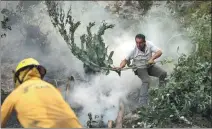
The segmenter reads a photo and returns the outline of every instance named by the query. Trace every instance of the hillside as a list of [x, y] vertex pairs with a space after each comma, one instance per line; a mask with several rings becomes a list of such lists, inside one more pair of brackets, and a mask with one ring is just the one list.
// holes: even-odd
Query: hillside
[[[61, 8], [66, 13], [70, 9], [73, 20], [76, 24], [69, 33], [74, 33], [73, 37], [67, 39], [63, 29], [54, 19], [54, 15], [50, 13], [51, 7], [47, 5], [53, 4], [44, 1], [40, 2], [26, 1], [18, 2], [13, 2], [3, 1], [1, 21], [3, 21], [3, 15], [9, 18], [8, 26], [11, 26], [12, 30], [2, 27], [3, 31], [6, 35], [1, 36], [1, 50], [0, 54], [1, 58], [1, 92], [2, 102], [13, 89], [12, 71], [20, 60], [27, 57], [33, 57], [40, 61], [47, 69], [47, 76], [43, 79], [62, 89], [63, 93], [69, 76], [75, 77], [75, 84], [69, 83], [72, 87], [67, 101], [75, 110], [81, 122], [85, 127], [88, 120], [88, 112], [98, 116], [105, 115], [102, 119], [97, 118], [96, 121], [103, 122], [105, 126], [109, 120], [115, 120], [118, 113], [120, 99], [124, 100], [125, 108], [125, 115], [123, 121], [123, 127], [131, 128], [152, 127], [203, 127], [212, 127], [211, 98], [212, 91], [211, 82], [211, 2], [197, 1], [178, 2], [174, 1], [133, 1], [129, 2], [125, 1], [99, 1], [89, 2], [85, 1], [61, 2]], [[134, 101], [141, 83], [140, 79], [136, 77], [132, 71], [128, 70], [121, 72], [121, 75], [111, 70], [111, 66], [118, 66], [120, 62], [129, 51], [134, 44], [134, 36], [138, 33], [144, 33], [148, 39], [152, 41], [163, 50], [163, 54], [160, 60], [164, 60], [168, 58], [173, 58], [172, 62], [158, 64], [168, 72], [167, 84], [162, 88], [157, 88], [158, 80], [155, 78], [151, 78], [151, 82], [149, 107], [142, 107], [135, 109], [136, 105]], [[10, 119], [7, 127], [15, 127], [19, 126], [15, 119]], [[94, 44], [89, 47], [83, 47], [83, 40], [85, 44]], [[100, 128], [104, 125], [96, 125]], [[90, 105], [96, 105], [92, 108]]]

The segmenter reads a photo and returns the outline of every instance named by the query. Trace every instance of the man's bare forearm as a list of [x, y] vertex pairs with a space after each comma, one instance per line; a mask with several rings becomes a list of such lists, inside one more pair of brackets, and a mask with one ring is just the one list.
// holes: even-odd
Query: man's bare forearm
[[127, 60], [125, 59], [121, 62], [120, 67], [120, 68], [124, 68], [127, 63]]
[[154, 60], [158, 58], [162, 55], [162, 51], [160, 50], [158, 51], [153, 55], [151, 59]]

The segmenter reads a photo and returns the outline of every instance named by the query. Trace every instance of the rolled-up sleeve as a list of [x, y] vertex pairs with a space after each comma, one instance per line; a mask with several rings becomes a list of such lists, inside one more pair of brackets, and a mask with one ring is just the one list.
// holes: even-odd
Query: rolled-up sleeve
[[160, 49], [160, 48], [155, 45], [151, 42], [149, 42], [150, 47], [151, 51], [155, 53], [156, 52], [162, 49]]
[[131, 60], [133, 57], [134, 50], [131, 50], [127, 55], [125, 58], [127, 61]]

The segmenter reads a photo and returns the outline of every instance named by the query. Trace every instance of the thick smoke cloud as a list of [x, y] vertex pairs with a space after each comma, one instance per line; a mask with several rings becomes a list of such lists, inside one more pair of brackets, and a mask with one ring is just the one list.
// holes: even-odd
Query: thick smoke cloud
[[[185, 37], [179, 36], [170, 40], [173, 35], [183, 34], [179, 26], [172, 17], [170, 12], [162, 2], [160, 6], [153, 6], [150, 11], [146, 15], [135, 20], [130, 20], [119, 18], [107, 11], [103, 7], [108, 2], [74, 1], [68, 1], [63, 3], [66, 12], [70, 6], [72, 7], [72, 15], [75, 21], [81, 21], [81, 25], [76, 32], [76, 43], [80, 44], [79, 36], [84, 33], [86, 33], [86, 26], [91, 22], [96, 22], [96, 26], [92, 29], [92, 33], [96, 33], [103, 20], [108, 23], [115, 24], [115, 29], [107, 30], [104, 36], [105, 43], [109, 46], [110, 51], [114, 50], [115, 52], [113, 58], [115, 66], [118, 66], [121, 61], [134, 46], [134, 36], [138, 33], [142, 33], [146, 35], [147, 39], [152, 41], [163, 50], [164, 55], [160, 58], [170, 57], [177, 58], [177, 48], [179, 45], [180, 53], [184, 53], [188, 54], [190, 51], [188, 47], [192, 43]], [[4, 41], [5, 47], [2, 56], [4, 60], [11, 59], [16, 63], [26, 57], [33, 57], [39, 60], [46, 67], [48, 71], [63, 71], [67, 75], [76, 72], [80, 74], [86, 80], [87, 78], [83, 72], [82, 62], [75, 58], [71, 53], [63, 39], [57, 31], [53, 27], [49, 17], [47, 14], [45, 5], [42, 2], [36, 5], [35, 5], [28, 9], [22, 20], [13, 25], [13, 31], [9, 32], [7, 37]], [[74, 87], [73, 91], [70, 94], [70, 105], [73, 107], [82, 106], [83, 108], [79, 115], [80, 120], [84, 125], [88, 119], [87, 112], [91, 112], [95, 115], [104, 114], [104, 121], [106, 122], [110, 119], [115, 120], [117, 115], [119, 98], [125, 99], [128, 93], [141, 86], [141, 81], [134, 74], [131, 70], [123, 71], [120, 78], [117, 73], [111, 72], [108, 76], [102, 75], [93, 76], [91, 81], [88, 83], [78, 83]], [[33, 43], [43, 42], [45, 40], [37, 40], [26, 36], [29, 31], [36, 32], [40, 31], [44, 34], [50, 33], [46, 37], [45, 42], [49, 44], [47, 51], [42, 51], [38, 45], [33, 45]], [[165, 65], [167, 71], [172, 72], [173, 65]], [[104, 93], [108, 91], [109, 95], [107, 97]], [[36, 26], [30, 28], [30, 25]], [[27, 29], [32, 29], [28, 31]], [[59, 77], [63, 78], [64, 76]]]

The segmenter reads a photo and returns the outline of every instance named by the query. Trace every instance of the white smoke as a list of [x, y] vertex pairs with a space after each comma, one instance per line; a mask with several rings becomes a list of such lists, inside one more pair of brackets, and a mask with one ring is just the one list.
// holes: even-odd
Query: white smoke
[[[81, 21], [81, 25], [76, 32], [76, 42], [80, 44], [79, 36], [84, 33], [86, 33], [86, 27], [89, 22], [96, 22], [96, 26], [92, 29], [92, 33], [96, 33], [103, 20], [108, 23], [115, 24], [114, 29], [106, 30], [104, 37], [105, 42], [109, 47], [110, 51], [114, 50], [115, 52], [113, 58], [115, 66], [119, 66], [121, 61], [134, 46], [134, 36], [139, 33], [145, 34], [148, 40], [152, 41], [163, 50], [164, 55], [160, 58], [170, 57], [177, 58], [177, 46], [180, 46], [180, 53], [188, 53], [191, 51], [186, 47], [190, 45], [190, 41], [179, 36], [170, 40], [169, 40], [172, 36], [183, 33], [179, 28], [178, 24], [172, 17], [168, 9], [162, 4], [159, 6], [153, 6], [146, 16], [135, 20], [133, 23], [129, 20], [119, 18], [104, 9], [103, 6], [108, 2], [104, 2], [102, 7], [99, 2], [89, 1], [68, 1], [63, 5], [66, 12], [71, 4], [73, 18], [77, 21]], [[49, 71], [59, 69], [63, 67], [66, 74], [76, 71], [84, 77], [82, 62], [75, 58], [71, 53], [63, 39], [60, 35], [54, 28], [46, 11], [45, 12], [46, 7], [42, 2], [41, 4], [36, 5], [26, 14], [24, 23], [13, 26], [14, 30], [8, 33], [8, 35], [3, 44], [7, 44], [3, 52], [3, 56], [12, 58], [16, 63], [26, 57], [33, 57], [38, 58], [40, 62], [46, 66]], [[70, 105], [73, 107], [80, 105], [84, 108], [78, 117], [84, 126], [88, 118], [87, 114], [90, 112], [95, 115], [99, 115], [104, 114], [104, 121], [115, 120], [117, 115], [119, 100], [125, 98], [130, 91], [141, 86], [141, 82], [130, 69], [126, 71], [123, 71], [120, 78], [117, 73], [111, 72], [108, 76], [102, 75], [93, 76], [92, 79], [89, 83], [81, 83], [75, 86], [74, 90], [70, 93]], [[42, 54], [40, 50], [36, 48], [29, 48], [23, 45], [25, 38], [20, 32], [20, 28], [24, 27], [26, 22], [28, 24], [38, 25], [41, 31], [45, 34], [50, 31], [47, 39], [50, 44], [50, 51], [47, 55]], [[173, 66], [166, 65], [166, 70], [171, 71]], [[103, 95], [106, 91], [110, 91], [108, 96]], [[25, 29], [21, 30], [26, 33]], [[174, 45], [168, 45], [172, 43]], [[11, 49], [15, 52], [10, 51]]]

